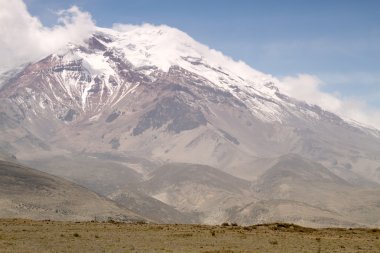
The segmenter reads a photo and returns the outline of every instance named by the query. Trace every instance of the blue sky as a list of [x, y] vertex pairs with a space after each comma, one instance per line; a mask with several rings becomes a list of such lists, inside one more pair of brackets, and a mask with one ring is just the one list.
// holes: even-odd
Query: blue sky
[[140, 24], [146, 22], [156, 24], [166, 24], [181, 29], [197, 40], [234, 58], [243, 60], [256, 69], [279, 77], [304, 73], [316, 75], [326, 84], [322, 86], [323, 91], [333, 92], [346, 96], [362, 97], [369, 104], [380, 108], [380, 1], [365, 0], [361, 1], [312, 1], [290, 0], [286, 1], [222, 0], [175, 0], [72, 0], [63, 1], [57, 0], [25, 0], [30, 12], [39, 17], [45, 25], [52, 26], [57, 22], [55, 11], [75, 5], [90, 13], [98, 26], [111, 27], [113, 23], [125, 23]]

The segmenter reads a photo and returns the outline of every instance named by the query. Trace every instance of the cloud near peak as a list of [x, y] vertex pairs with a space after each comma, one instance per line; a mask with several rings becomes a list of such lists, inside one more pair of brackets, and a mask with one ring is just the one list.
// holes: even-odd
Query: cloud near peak
[[22, 0], [0, 0], [0, 56], [0, 70], [14, 67], [21, 64], [41, 58], [63, 47], [69, 42], [81, 44], [85, 38], [89, 37], [96, 26], [89, 13], [80, 11], [78, 7], [74, 6], [69, 9], [57, 12], [57, 25], [50, 27], [44, 26], [38, 18], [33, 16], [28, 12], [27, 7]]
[[290, 96], [300, 100], [305, 101], [310, 104], [315, 104], [326, 110], [334, 113], [347, 120], [356, 121], [375, 128], [380, 129], [380, 112], [377, 108], [373, 108], [367, 104], [367, 102], [361, 99], [357, 98], [344, 97], [337, 94], [334, 94], [322, 91], [322, 87], [326, 84], [316, 76], [307, 74], [301, 74], [294, 76], [287, 76], [281, 79], [280, 82], [279, 87], [282, 92]]

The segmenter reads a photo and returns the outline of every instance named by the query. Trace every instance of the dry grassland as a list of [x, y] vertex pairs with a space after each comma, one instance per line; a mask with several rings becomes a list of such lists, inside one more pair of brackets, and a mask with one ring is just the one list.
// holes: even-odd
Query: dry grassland
[[174, 225], [109, 223], [86, 222], [78, 222], [34, 221], [16, 219], [18, 220], [0, 220], [0, 252], [88, 252], [233, 252], [328, 252], [373, 252], [380, 253], [380, 229], [312, 229], [286, 224], [275, 224], [245, 227], [238, 226]]

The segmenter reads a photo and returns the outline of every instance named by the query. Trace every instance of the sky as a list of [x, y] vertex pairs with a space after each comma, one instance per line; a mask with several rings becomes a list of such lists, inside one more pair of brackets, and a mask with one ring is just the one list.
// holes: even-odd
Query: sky
[[[363, 0], [359, 1], [353, 0], [316, 1], [294, 0], [280, 1], [268, 0], [264, 1], [246, 0], [134, 0], [24, 0], [27, 8], [22, 15], [34, 19], [37, 23], [30, 29], [27, 19], [21, 29], [29, 31], [30, 35], [27, 40], [32, 39], [39, 47], [35, 54], [50, 50], [56, 44], [67, 42], [62, 37], [79, 40], [89, 31], [92, 24], [102, 27], [112, 27], [114, 23], [133, 24], [165, 24], [182, 30], [198, 41], [218, 50], [235, 59], [244, 61], [257, 70], [273, 75], [283, 83], [282, 90], [292, 96], [317, 104], [340, 115], [352, 118], [370, 125], [380, 128], [380, 1]], [[16, 22], [15, 20], [2, 21], [1, 12], [8, 9], [11, 4], [22, 4], [22, 0], [0, 0], [0, 31], [4, 34], [1, 24]], [[33, 31], [38, 31], [41, 38], [51, 33], [51, 46], [40, 44]], [[15, 53], [19, 54], [20, 62], [24, 55], [16, 50], [7, 50], [9, 57], [14, 57]], [[7, 43], [15, 48], [11, 38]], [[26, 41], [18, 36], [18, 41]], [[19, 6], [15, 6], [12, 10], [16, 11]]]

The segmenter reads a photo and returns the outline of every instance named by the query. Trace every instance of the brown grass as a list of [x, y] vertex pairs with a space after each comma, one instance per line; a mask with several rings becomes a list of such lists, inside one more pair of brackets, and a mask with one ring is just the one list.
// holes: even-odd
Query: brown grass
[[238, 226], [175, 225], [106, 223], [88, 222], [62, 222], [17, 220], [0, 220], [0, 252], [124, 252], [268, 252], [373, 252], [380, 253], [380, 230], [374, 229], [311, 229], [289, 224], [274, 224], [244, 227]]

